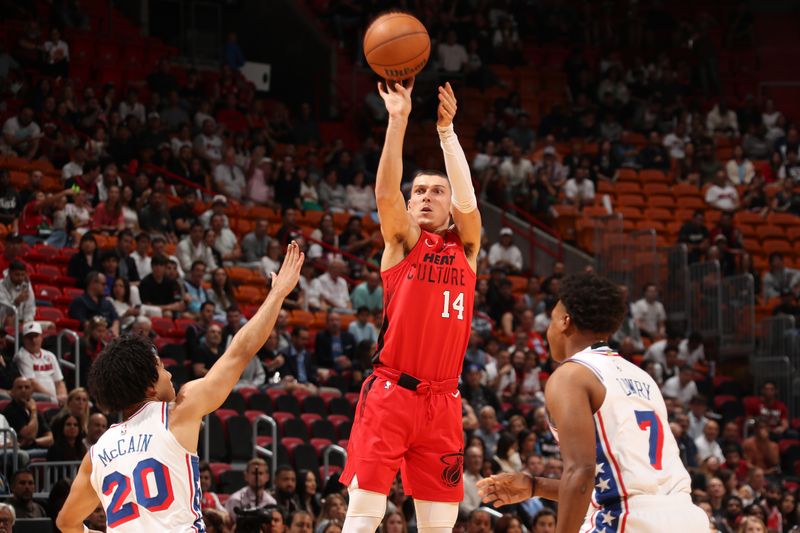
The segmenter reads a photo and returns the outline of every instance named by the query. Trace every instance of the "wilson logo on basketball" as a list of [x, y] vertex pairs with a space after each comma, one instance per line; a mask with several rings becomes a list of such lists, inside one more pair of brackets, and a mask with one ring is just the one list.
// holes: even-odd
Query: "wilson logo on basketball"
[[447, 487], [452, 488], [457, 486], [461, 479], [463, 468], [464, 451], [463, 450], [457, 453], [446, 454], [440, 457], [440, 461], [445, 465], [443, 469], [441, 477], [443, 482]]
[[427, 62], [428, 58], [424, 58], [419, 64], [409, 67], [405, 67], [401, 69], [393, 68], [383, 68], [386, 79], [405, 79], [415, 74], [423, 69]]

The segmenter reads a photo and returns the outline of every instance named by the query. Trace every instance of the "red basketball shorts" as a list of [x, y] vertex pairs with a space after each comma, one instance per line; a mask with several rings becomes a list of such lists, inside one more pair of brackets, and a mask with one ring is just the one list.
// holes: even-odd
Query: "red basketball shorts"
[[379, 367], [363, 384], [348, 445], [348, 459], [340, 481], [349, 487], [355, 475], [359, 488], [388, 495], [398, 470], [401, 470], [404, 492], [420, 500], [443, 502], [459, 502], [463, 500], [463, 438], [461, 398], [457, 387], [458, 379], [441, 382], [420, 381], [385, 367]]

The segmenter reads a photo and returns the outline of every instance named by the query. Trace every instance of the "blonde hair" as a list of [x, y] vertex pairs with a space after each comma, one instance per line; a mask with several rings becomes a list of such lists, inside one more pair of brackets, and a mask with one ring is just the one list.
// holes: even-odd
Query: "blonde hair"
[[[78, 387], [69, 392], [66, 403], [62, 409], [58, 414], [59, 417], [71, 414], [69, 407], [69, 402], [74, 399], [77, 395], [82, 393], [85, 394], [88, 400], [89, 396], [87, 389], [83, 387]], [[84, 433], [86, 433], [88, 429], [88, 421], [90, 414], [89, 401], [87, 401], [86, 405], [82, 413], [79, 414], [78, 417]]]
[[760, 533], [767, 533], [767, 529], [765, 525], [758, 517], [750, 516], [746, 516], [740, 523], [736, 533], [746, 533], [748, 526], [753, 525], [760, 527], [761, 531]]

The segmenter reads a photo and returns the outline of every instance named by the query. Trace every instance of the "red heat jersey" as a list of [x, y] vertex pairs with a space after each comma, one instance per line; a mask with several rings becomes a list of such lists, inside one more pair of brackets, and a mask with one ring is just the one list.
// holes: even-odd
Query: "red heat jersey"
[[476, 275], [470, 266], [461, 241], [456, 233], [447, 230], [442, 236], [422, 230], [417, 244], [400, 263], [382, 273], [384, 296], [384, 311], [383, 322], [373, 360], [376, 365], [382, 364], [422, 380], [441, 381], [459, 377], [471, 331]]

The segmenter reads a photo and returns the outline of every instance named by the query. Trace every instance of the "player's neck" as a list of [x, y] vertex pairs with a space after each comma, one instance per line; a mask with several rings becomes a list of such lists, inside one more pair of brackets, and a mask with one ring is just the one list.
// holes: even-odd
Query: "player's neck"
[[565, 345], [566, 353], [571, 356], [586, 349], [586, 348], [599, 343], [608, 344], [607, 336], [591, 332], [577, 332], [567, 338]]
[[146, 399], [123, 410], [122, 413], [123, 417], [123, 421], [125, 421], [135, 414], [147, 403], [154, 400], [151, 398], [146, 398]]

